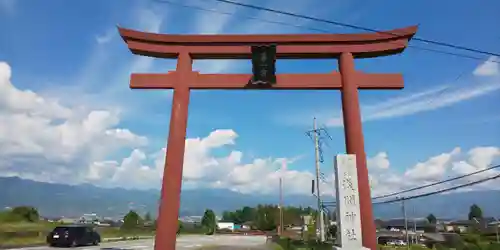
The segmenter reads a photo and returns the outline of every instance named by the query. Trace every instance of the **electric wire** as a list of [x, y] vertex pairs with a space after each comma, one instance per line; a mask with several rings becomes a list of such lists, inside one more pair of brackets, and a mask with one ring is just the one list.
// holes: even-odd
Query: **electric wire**
[[[481, 179], [464, 184], [443, 189], [439, 190], [411, 196], [403, 197], [399, 197], [389, 200], [376, 202], [372, 202], [373, 205], [386, 204], [393, 203], [405, 200], [410, 200], [429, 196], [438, 194], [455, 190], [486, 182], [489, 181], [500, 178], [500, 174], [490, 177]], [[337, 203], [334, 201], [332, 202], [324, 202], [322, 203], [330, 205], [334, 205]], [[470, 176], [470, 174], [465, 176], [460, 176], [460, 178], [463, 178], [467, 176]], [[439, 183], [443, 183], [446, 181], [440, 181], [442, 182], [437, 182]], [[452, 179], [458, 179], [458, 177], [454, 178]], [[451, 179], [449, 180], [445, 180], [447, 181], [451, 181]], [[434, 183], [435, 186], [438, 183]], [[424, 185], [427, 186], [432, 186], [430, 185]], [[500, 165], [498, 166], [495, 167], [500, 167]]]
[[435, 182], [428, 184], [419, 186], [401, 191], [391, 193], [374, 197], [371, 199], [373, 200], [385, 198], [393, 196], [396, 196], [401, 194], [426, 188], [434, 186], [453, 181], [461, 179], [484, 172], [495, 169], [500, 168], [500, 164], [495, 166], [489, 167], [484, 169], [467, 174], [458, 176], [453, 178], [446, 179], [441, 181]]
[[476, 181], [465, 184], [452, 187], [427, 193], [405, 197], [397, 198], [392, 200], [372, 203], [375, 204], [385, 204], [397, 202], [405, 200], [409, 200], [414, 199], [425, 197], [442, 193], [455, 190], [458, 189], [482, 183], [492, 180], [500, 178], [500, 174], [487, 178], [481, 179]]
[[[364, 31], [381, 33], [385, 33], [393, 35], [392, 33], [371, 28], [330, 20], [299, 14], [269, 8], [250, 4], [242, 3], [234, 1], [228, 0], [211, 0], [214, 1], [221, 2], [262, 11], [270, 12], [274, 13], [308, 20], [325, 23], [331, 24], [335, 25]], [[417, 37], [413, 37], [413, 40], [435, 45], [461, 50], [472, 52], [485, 55], [500, 57], [500, 54], [483, 50], [472, 48], [450, 43], [433, 40], [422, 38]]]
[[[208, 12], [239, 17], [245, 19], [255, 20], [267, 23], [275, 24], [292, 27], [324, 33], [331, 33], [331, 30], [316, 28], [304, 25], [292, 24], [288, 22], [284, 22], [255, 17], [249, 16], [239, 15], [233, 12], [226, 12], [213, 9], [206, 8], [198, 6], [185, 4], [173, 1], [167, 0], [153, 0], [153, 2], [162, 3], [185, 8], [198, 10]], [[408, 44], [407, 47], [413, 49], [446, 55], [479, 61], [485, 61], [486, 59], [484, 58], [461, 53], [457, 53], [435, 49], [418, 46], [412, 44]], [[500, 61], [492, 59], [488, 60], [491, 62], [500, 64]], [[376, 31], [382, 33], [389, 33], [382, 31]], [[419, 40], [414, 38], [413, 38], [413, 40]]]

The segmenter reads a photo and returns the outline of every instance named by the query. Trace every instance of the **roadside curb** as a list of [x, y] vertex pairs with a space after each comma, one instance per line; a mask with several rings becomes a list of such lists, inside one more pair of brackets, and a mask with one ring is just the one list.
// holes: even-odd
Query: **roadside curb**
[[[114, 242], [125, 241], [138, 240], [151, 239], [155, 237], [156, 236], [131, 236], [129, 237], [121, 237], [107, 238], [103, 238], [101, 242]], [[0, 243], [0, 249], [5, 250], [16, 249], [29, 248], [38, 247], [42, 247], [48, 245], [45, 243], [41, 243], [37, 244], [30, 244], [19, 246], [5, 245], [1, 245]]]

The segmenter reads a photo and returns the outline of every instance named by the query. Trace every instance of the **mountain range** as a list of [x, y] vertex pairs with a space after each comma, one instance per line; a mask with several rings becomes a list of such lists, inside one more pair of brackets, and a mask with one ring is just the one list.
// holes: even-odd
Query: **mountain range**
[[[77, 185], [70, 185], [39, 182], [13, 177], [0, 177], [0, 208], [13, 207], [23, 205], [35, 206], [43, 216], [64, 216], [68, 217], [79, 216], [85, 213], [96, 213], [102, 216], [111, 217], [119, 217], [132, 209], [142, 213], [149, 212], [155, 216], [159, 199], [159, 190], [134, 190], [119, 188], [102, 188], [87, 184]], [[436, 195], [406, 201], [406, 210], [408, 217], [426, 217], [430, 212], [438, 217], [451, 219], [466, 218], [471, 204], [478, 204], [482, 209], [484, 214], [490, 216], [500, 216], [500, 191], [471, 191]], [[195, 190], [183, 190], [181, 197], [181, 203], [180, 216], [202, 215], [206, 208], [210, 208], [220, 215], [225, 210], [234, 210], [246, 206], [254, 206], [258, 204], [276, 204], [278, 200], [278, 195], [269, 195], [243, 194], [223, 189], [199, 189]], [[377, 218], [395, 218], [403, 216], [401, 202], [396, 203], [374, 205], [374, 213]], [[315, 207], [316, 201], [312, 195], [286, 195], [284, 199], [285, 205], [302, 206], [310, 206]], [[329, 200], [335, 200], [332, 196]]]

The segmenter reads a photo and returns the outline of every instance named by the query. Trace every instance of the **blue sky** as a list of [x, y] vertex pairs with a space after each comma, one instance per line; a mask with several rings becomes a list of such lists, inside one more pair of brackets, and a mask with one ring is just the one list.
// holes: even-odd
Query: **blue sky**
[[[73, 110], [108, 110], [120, 115], [112, 128], [122, 128], [148, 139], [139, 149], [147, 156], [164, 146], [168, 130], [172, 92], [129, 90], [128, 83], [131, 72], [166, 72], [175, 68], [175, 61], [143, 58], [132, 55], [118, 35], [116, 26], [154, 32], [188, 34], [207, 33], [320, 33], [310, 28], [327, 30], [333, 33], [358, 33], [351, 29], [237, 7], [209, 0], [185, 0], [183, 4], [236, 14], [226, 15], [151, 1], [66, 1], [58, 0], [42, 1], [0, 0], [0, 60], [8, 64], [12, 70], [10, 82], [19, 90], [31, 90], [38, 95]], [[471, 163], [472, 154], [467, 152], [477, 147], [494, 148], [491, 163], [500, 153], [500, 117], [494, 108], [500, 104], [500, 78], [498, 71], [481, 76], [473, 74], [489, 57], [411, 41], [413, 45], [476, 56], [485, 60], [474, 60], [409, 48], [402, 55], [357, 61], [357, 69], [369, 72], [391, 72], [404, 74], [405, 89], [385, 91], [373, 90], [360, 92], [367, 157], [372, 158], [381, 153], [390, 160], [391, 176], [404, 177], [404, 173], [421, 163], [431, 168], [451, 166], [440, 177], [454, 174], [452, 166], [464, 161]], [[238, 136], [234, 144], [212, 149], [210, 155], [217, 158], [226, 156], [235, 149], [244, 153], [239, 165], [255, 163], [255, 159], [297, 159], [289, 164], [289, 169], [301, 172], [313, 171], [313, 144], [304, 133], [312, 127], [312, 117], [316, 115], [320, 124], [326, 126], [333, 138], [325, 149], [324, 171], [330, 174], [333, 155], [344, 152], [343, 129], [339, 126], [340, 96], [339, 91], [268, 91], [264, 92], [226, 91], [200, 91], [192, 93], [188, 132], [188, 138], [203, 138], [216, 129], [233, 130]], [[449, 2], [439, 1], [386, 1], [382, 4], [371, 1], [334, 1], [318, 0], [276, 1], [246, 1], [247, 3], [384, 30], [419, 24], [418, 37], [447, 42], [499, 53], [500, 31], [498, 27], [500, 2], [491, 0], [478, 2], [468, 1]], [[335, 60], [278, 61], [278, 72], [327, 72], [337, 69]], [[203, 72], [251, 72], [250, 62], [205, 61], [195, 63], [194, 68]], [[122, 159], [130, 156], [135, 146], [113, 149], [86, 161], [123, 163]], [[449, 154], [459, 146], [461, 157], [441, 164], [429, 162], [431, 157]], [[280, 25], [242, 17], [284, 22], [290, 25]], [[141, 164], [153, 165], [155, 159], [146, 156]], [[54, 126], [65, 120], [55, 119], [50, 121]], [[91, 156], [82, 154], [72, 160]], [[16, 153], [14, 159], [19, 160], [22, 155]], [[309, 28], [299, 28], [292, 25], [300, 25]], [[10, 165], [8, 173], [15, 172]], [[493, 62], [492, 71], [498, 65]]]

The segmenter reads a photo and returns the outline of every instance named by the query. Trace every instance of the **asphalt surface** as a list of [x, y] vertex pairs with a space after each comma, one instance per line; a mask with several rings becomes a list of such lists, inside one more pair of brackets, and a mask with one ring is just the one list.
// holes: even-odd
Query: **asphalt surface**
[[[209, 248], [212, 249], [259, 249], [265, 249], [266, 237], [264, 236], [241, 236], [219, 235], [212, 236], [200, 235], [191, 235], [187, 236], [179, 236], [177, 239], [177, 243], [176, 250], [198, 249], [205, 247], [221, 246], [218, 248]], [[154, 250], [154, 239], [148, 239], [146, 240], [137, 240], [114, 242], [104, 242], [97, 246], [82, 246], [73, 249], [77, 250]], [[57, 249], [61, 250], [65, 248], [60, 248], [45, 246], [38, 247], [15, 248], [11, 250], [52, 250]]]

